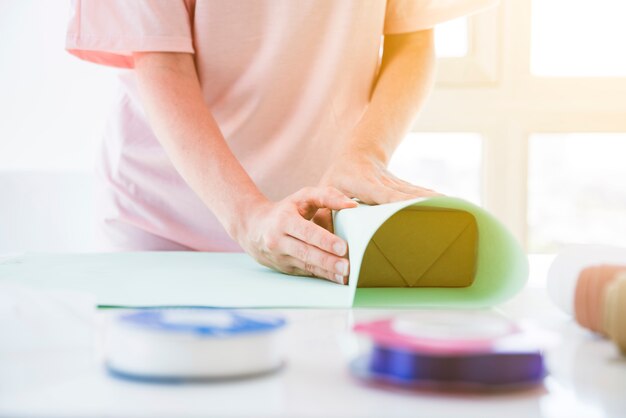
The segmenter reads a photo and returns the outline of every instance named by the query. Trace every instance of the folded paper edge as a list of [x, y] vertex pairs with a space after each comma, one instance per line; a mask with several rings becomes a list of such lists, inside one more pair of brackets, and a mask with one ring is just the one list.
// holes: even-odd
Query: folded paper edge
[[[394, 214], [412, 205], [463, 210], [473, 215], [477, 223], [479, 239], [478, 248], [479, 255], [484, 242], [481, 246], [481, 223], [478, 218], [478, 214], [487, 219], [492, 227], [497, 228], [499, 235], [507, 237], [512, 244], [512, 250], [515, 254], [512, 260], [516, 265], [510, 267], [518, 271], [512, 273], [509, 286], [502, 286], [491, 293], [495, 296], [460, 303], [451, 297], [446, 302], [429, 305], [417, 303], [413, 306], [448, 306], [453, 300], [460, 307], [488, 307], [509, 299], [521, 289], [528, 279], [528, 260], [518, 241], [504, 225], [488, 211], [463, 199], [452, 197], [443, 196], [437, 197], [418, 198], [376, 206], [361, 204], [356, 208], [333, 212], [333, 218], [335, 233], [348, 242], [351, 265], [349, 279], [350, 292], [353, 307], [355, 301], [362, 259], [368, 244], [380, 227]], [[366, 210], [368, 208], [377, 208], [381, 213], [376, 220], [366, 225], [352, 225], [356, 217], [350, 214], [351, 211]], [[468, 288], [475, 286], [481, 266], [477, 264], [476, 275], [473, 283]], [[438, 290], [458, 292], [459, 288], [447, 288]], [[355, 231], [360, 230], [360, 236], [358, 240]], [[355, 258], [359, 260], [358, 265], [353, 264]], [[386, 206], [386, 210], [380, 209]], [[394, 307], [391, 303], [388, 307]]]

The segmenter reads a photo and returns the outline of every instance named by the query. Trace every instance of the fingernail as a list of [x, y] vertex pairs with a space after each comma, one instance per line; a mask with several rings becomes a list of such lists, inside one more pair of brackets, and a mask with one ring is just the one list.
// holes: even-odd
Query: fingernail
[[335, 253], [336, 254], [340, 256], [344, 255], [346, 251], [346, 247], [345, 243], [339, 241], [333, 244], [333, 250]]
[[343, 261], [339, 261], [335, 264], [336, 272], [338, 272], [342, 276], [346, 276], [348, 273], [348, 262], [345, 260], [341, 260]]
[[344, 284], [344, 276], [343, 276], [339, 274], [335, 274], [335, 281], [340, 284]]

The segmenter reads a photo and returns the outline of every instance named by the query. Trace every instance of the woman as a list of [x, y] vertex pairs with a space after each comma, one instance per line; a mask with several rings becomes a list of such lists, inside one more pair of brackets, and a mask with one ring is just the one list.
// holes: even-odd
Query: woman
[[436, 194], [431, 190], [409, 184], [391, 175], [385, 168], [394, 150], [405, 135], [432, 88], [435, 63], [432, 26], [494, 4], [494, 0], [247, 0], [74, 0], [66, 48], [81, 59], [132, 70], [121, 75], [122, 91], [106, 132], [102, 156], [103, 232], [110, 248], [121, 250], [161, 250], [246, 251], [262, 264], [287, 273], [316, 276], [345, 284], [349, 271], [346, 242], [333, 234], [331, 211], [356, 206], [353, 197], [371, 205]]

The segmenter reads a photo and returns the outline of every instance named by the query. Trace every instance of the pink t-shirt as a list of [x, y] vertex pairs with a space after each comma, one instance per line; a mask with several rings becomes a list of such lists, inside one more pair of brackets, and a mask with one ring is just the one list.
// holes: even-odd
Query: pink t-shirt
[[[338, 145], [348, 137], [366, 108], [379, 66], [382, 35], [416, 31], [430, 28], [437, 24], [493, 5], [496, 0], [200, 0], [75, 0], [66, 43], [68, 51], [82, 59], [123, 68], [133, 68], [133, 51], [162, 51], [192, 53], [194, 57], [205, 100], [233, 152], [263, 193], [271, 199], [280, 199], [304, 186], [316, 184], [332, 159]], [[173, 167], [146, 120], [137, 92], [133, 71], [121, 73], [121, 93], [104, 135], [100, 174], [103, 181], [102, 220], [141, 237], [125, 249], [156, 249], [160, 245], [208, 251], [236, 251], [240, 249]], [[152, 237], [158, 244], [145, 242], [145, 237]]]

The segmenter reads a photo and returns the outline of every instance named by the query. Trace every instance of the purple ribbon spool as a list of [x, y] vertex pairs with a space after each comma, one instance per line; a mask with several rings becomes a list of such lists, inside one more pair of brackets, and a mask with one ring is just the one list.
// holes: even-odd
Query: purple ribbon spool
[[500, 352], [457, 355], [442, 355], [419, 354], [404, 350], [375, 345], [370, 355], [368, 368], [371, 375], [396, 383], [410, 385], [422, 382], [431, 382], [437, 384], [492, 386], [530, 385], [538, 383], [545, 377], [546, 373], [542, 354], [538, 351], [505, 353]]

